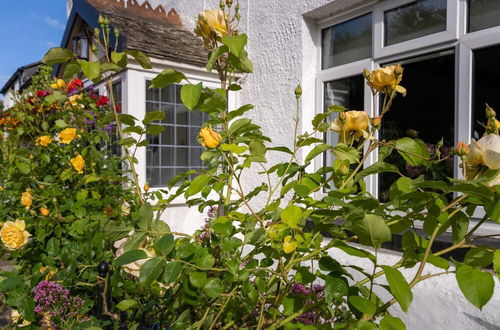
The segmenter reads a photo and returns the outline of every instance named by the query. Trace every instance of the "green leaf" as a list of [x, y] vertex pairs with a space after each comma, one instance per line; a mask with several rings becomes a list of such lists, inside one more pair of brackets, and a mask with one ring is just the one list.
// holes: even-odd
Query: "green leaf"
[[242, 118], [235, 120], [231, 125], [229, 129], [229, 134], [232, 135], [241, 128], [251, 124], [251, 119], [245, 118]]
[[206, 273], [201, 271], [197, 271], [195, 272], [190, 272], [189, 275], [189, 280], [192, 285], [197, 288], [203, 288], [207, 281], [206, 277]]
[[218, 57], [219, 57], [223, 54], [229, 51], [228, 47], [226, 46], [222, 46], [220, 47], [219, 47], [214, 51], [210, 54], [210, 57], [207, 63], [206, 67], [208, 72], [211, 72], [213, 68], [213, 66]]
[[[155, 136], [158, 135], [165, 130], [165, 126], [157, 125], [148, 125], [146, 131], [147, 134]], [[172, 129], [171, 127], [170, 129]]]
[[408, 137], [404, 137], [396, 141], [396, 147], [398, 152], [410, 166], [418, 166], [423, 164], [424, 162], [422, 158], [429, 158], [429, 153], [426, 147], [424, 151], [424, 149], [418, 142]]
[[365, 298], [358, 296], [350, 296], [347, 301], [359, 311], [365, 314], [370, 316], [374, 314], [376, 310], [376, 306], [375, 303]]
[[163, 236], [158, 240], [154, 243], [154, 248], [157, 254], [161, 255], [166, 256], [173, 250], [174, 246], [174, 236], [170, 234], [168, 234]]
[[22, 302], [22, 303], [19, 307], [19, 311], [23, 318], [27, 321], [33, 322], [35, 319], [35, 314], [34, 310], [35, 308], [35, 301], [30, 297], [25, 297]]
[[122, 70], [122, 68], [116, 64], [115, 63], [111, 63], [107, 62], [108, 63], [103, 63], [101, 64], [101, 68], [102, 72], [106, 72], [111, 71], [118, 72]]
[[153, 122], [163, 120], [165, 116], [165, 112], [161, 111], [153, 111], [146, 113], [146, 114], [142, 122], [144, 125], [148, 125]]
[[190, 187], [186, 190], [185, 195], [187, 197], [194, 195], [200, 192], [211, 180], [211, 176], [207, 174], [203, 174], [196, 177], [195, 177], [189, 186]]
[[495, 250], [493, 257], [493, 268], [496, 273], [500, 275], [500, 250]]
[[127, 125], [131, 126], [135, 125], [136, 118], [133, 116], [129, 114], [120, 114], [120, 116], [119, 117], [121, 122]]
[[302, 219], [303, 215], [302, 209], [299, 207], [292, 204], [290, 204], [282, 211], [280, 216], [281, 220], [292, 228], [298, 228], [298, 225]]
[[406, 327], [404, 323], [401, 319], [392, 316], [388, 314], [386, 314], [382, 320], [380, 322], [379, 327], [380, 325], [380, 330], [406, 330]]
[[125, 53], [132, 56], [144, 69], [152, 69], [151, 61], [150, 60], [148, 56], [142, 52], [137, 50], [125, 50]]
[[201, 82], [195, 85], [193, 84], [187, 84], [182, 86], [181, 89], [180, 93], [181, 99], [183, 103], [188, 109], [192, 110], [195, 108], [199, 101], [201, 94], [202, 88], [202, 84]]
[[250, 104], [246, 104], [235, 110], [229, 112], [227, 116], [227, 120], [229, 120], [229, 121], [237, 117], [242, 115], [246, 112], [254, 108], [254, 106]]
[[333, 153], [337, 159], [344, 161], [345, 160], [349, 162], [349, 164], [354, 164], [359, 163], [359, 157], [358, 153], [355, 148], [349, 147], [348, 145], [341, 143], [337, 143], [333, 148]]
[[212, 278], [208, 279], [203, 289], [206, 294], [211, 298], [216, 298], [224, 291], [224, 287], [220, 279], [216, 278]]
[[146, 259], [147, 255], [145, 251], [136, 249], [135, 250], [131, 250], [124, 253], [118, 257], [114, 260], [112, 265], [116, 267], [120, 267], [120, 266], [128, 264], [141, 259]]
[[247, 42], [247, 35], [245, 34], [240, 34], [240, 35], [228, 37], [221, 38], [221, 43], [228, 47], [229, 51], [237, 57], [240, 57], [240, 54], [243, 50]]
[[67, 49], [63, 48], [51, 48], [44, 56], [42, 60], [42, 62], [46, 64], [47, 65], [51, 66], [55, 64], [66, 62], [76, 57], [75, 53]]
[[75, 60], [66, 64], [64, 69], [63, 78], [64, 80], [68, 81], [70, 80], [76, 75], [80, 72], [81, 68], [80, 63], [76, 60]]
[[493, 261], [493, 252], [491, 251], [479, 248], [470, 248], [465, 255], [464, 260], [463, 262], [468, 265], [473, 267], [480, 268], [485, 268], [489, 266]]
[[248, 244], [254, 245], [258, 245], [264, 241], [266, 237], [266, 233], [265, 229], [261, 228], [257, 228], [246, 233], [245, 235], [244, 242]]
[[305, 159], [305, 163], [307, 163], [311, 161], [314, 158], [325, 151], [331, 148], [328, 144], [326, 144], [322, 143], [314, 147], [308, 154]]
[[140, 307], [139, 303], [136, 301], [131, 299], [127, 299], [119, 302], [116, 306], [119, 310], [123, 312], [128, 310]]
[[328, 303], [341, 299], [343, 297], [348, 295], [349, 288], [348, 287], [344, 280], [338, 277], [333, 277], [328, 275], [325, 279], [325, 301]]
[[397, 166], [387, 163], [380, 161], [377, 162], [360, 171], [355, 177], [355, 181], [358, 181], [369, 175], [386, 172], [390, 172], [397, 173], [399, 172]]
[[182, 270], [182, 263], [178, 261], [170, 261], [166, 266], [164, 270], [163, 278], [163, 282], [167, 285], [177, 280]]
[[391, 241], [392, 235], [390, 229], [382, 217], [376, 215], [370, 214], [365, 214], [364, 219], [354, 222], [352, 229], [358, 236], [359, 240], [362, 244], [371, 246], [376, 248], [380, 247], [382, 243], [386, 242]]
[[67, 127], [67, 123], [63, 120], [61, 119], [59, 119], [55, 121], [55, 123], [56, 127], [60, 128], [64, 128]]
[[454, 244], [458, 243], [460, 241], [464, 238], [468, 231], [469, 223], [469, 217], [463, 212], [457, 212], [457, 213], [453, 215], [450, 219], [450, 221], [452, 229], [452, 239]]
[[213, 227], [215, 233], [225, 236], [231, 236], [234, 228], [230, 222], [225, 222], [227, 223], [216, 223]]
[[173, 69], [165, 69], [153, 79], [149, 88], [163, 88], [167, 86], [168, 85], [180, 83], [182, 80], [186, 79], [185, 75], [182, 73]]
[[412, 293], [408, 283], [400, 271], [396, 269], [389, 266], [381, 266], [384, 271], [387, 280], [390, 288], [391, 292], [398, 302], [404, 312], [407, 312], [410, 305], [413, 299]]
[[137, 224], [139, 228], [144, 230], [148, 230], [151, 224], [153, 217], [153, 207], [150, 203], [146, 203], [141, 206], [139, 210]]
[[439, 268], [446, 270], [450, 267], [450, 262], [442, 257], [436, 256], [433, 254], [429, 254], [428, 257], [427, 261], [431, 264]]
[[140, 270], [139, 281], [142, 286], [147, 286], [151, 285], [154, 280], [156, 280], [161, 273], [166, 262], [160, 257], [155, 257], [145, 262], [142, 266]]
[[493, 294], [494, 286], [494, 280], [492, 274], [471, 267], [467, 265], [460, 265], [456, 272], [456, 278], [459, 286], [462, 292], [467, 299], [467, 300], [480, 309], [490, 300]]
[[100, 63], [98, 62], [89, 62], [85, 60], [78, 60], [80, 64], [82, 71], [87, 78], [95, 83], [96, 83], [100, 80], [101, 74], [101, 70]]
[[339, 249], [352, 256], [355, 256], [363, 258], [367, 258], [373, 261], [375, 261], [375, 257], [373, 254], [368, 251], [351, 246], [343, 242], [344, 241], [337, 240], [335, 243], [334, 247]]
[[124, 52], [116, 53], [118, 52], [112, 52], [111, 55], [111, 60], [117, 65], [121, 68], [125, 68], [127, 66], [128, 62], [127, 54]]
[[221, 149], [224, 151], [232, 152], [236, 154], [240, 154], [245, 152], [248, 148], [247, 146], [241, 146], [234, 144], [225, 144], [225, 143], [221, 145]]

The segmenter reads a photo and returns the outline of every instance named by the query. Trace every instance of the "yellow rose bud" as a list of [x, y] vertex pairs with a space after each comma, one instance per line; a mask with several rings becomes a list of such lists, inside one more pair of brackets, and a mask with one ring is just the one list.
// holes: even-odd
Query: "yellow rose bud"
[[354, 141], [358, 140], [367, 134], [366, 131], [368, 127], [369, 119], [368, 114], [363, 111], [349, 111], [340, 113], [345, 115], [345, 122], [339, 116], [333, 121], [331, 123], [330, 128], [335, 131], [339, 133], [339, 142], [342, 143], [350, 144]]
[[40, 136], [36, 141], [36, 145], [42, 146], [46, 146], [50, 144], [52, 140], [51, 137], [47, 136]]
[[11, 250], [15, 250], [20, 248], [25, 245], [28, 241], [28, 239], [31, 235], [25, 230], [25, 224], [24, 220], [16, 220], [15, 222], [9, 221], [5, 222], [2, 227], [0, 231], [0, 236], [3, 243], [7, 248]]
[[457, 145], [456, 150], [457, 155], [462, 156], [467, 156], [469, 152], [469, 148], [466, 143], [462, 142], [464, 141], [459, 141]]
[[76, 129], [74, 128], [67, 128], [65, 129], [59, 133], [59, 142], [62, 143], [67, 144], [71, 143], [76, 136]]
[[50, 213], [50, 211], [46, 208], [45, 207], [41, 207], [40, 209], [40, 213], [44, 216], [48, 216]]
[[79, 174], [81, 174], [83, 173], [83, 169], [85, 166], [85, 161], [82, 156], [78, 154], [78, 155], [70, 160], [73, 167]]
[[283, 247], [283, 251], [287, 254], [289, 254], [295, 251], [298, 245], [298, 242], [294, 240], [292, 236], [289, 235], [284, 238]]
[[371, 123], [372, 126], [377, 129], [380, 128], [382, 119], [379, 115], [378, 117], [375, 117], [370, 119]]
[[22, 193], [21, 200], [21, 205], [25, 206], [28, 210], [29, 209], [32, 203], [32, 196], [30, 192], [28, 191], [26, 191]]
[[211, 127], [205, 127], [200, 130], [199, 135], [201, 137], [203, 146], [209, 148], [216, 148], [219, 146], [222, 139], [221, 135], [213, 130]]
[[148, 192], [149, 188], [149, 187], [148, 183], [145, 183], [143, 188], [145, 192]]

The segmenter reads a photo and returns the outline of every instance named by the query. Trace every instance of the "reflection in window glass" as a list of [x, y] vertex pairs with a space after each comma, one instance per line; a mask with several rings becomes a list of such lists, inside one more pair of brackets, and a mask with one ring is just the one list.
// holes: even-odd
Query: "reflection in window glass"
[[484, 125], [486, 124], [485, 105], [486, 103], [496, 110], [497, 114], [500, 113], [500, 63], [498, 59], [500, 58], [500, 46], [496, 46], [474, 51], [473, 103], [473, 138], [478, 139], [484, 134], [485, 130]]
[[372, 57], [372, 14], [367, 14], [322, 30], [322, 68], [324, 69], [367, 58]]
[[447, 0], [422, 0], [394, 9], [384, 12], [385, 39], [385, 46], [390, 45], [409, 40], [439, 32], [446, 30], [446, 10]]
[[188, 171], [190, 169], [200, 169], [204, 167], [200, 159], [203, 148], [197, 141], [197, 135], [203, 122], [208, 119], [208, 115], [199, 111], [189, 111], [182, 103], [180, 99], [180, 85], [170, 85], [162, 89], [149, 89], [150, 81], [146, 83], [146, 112], [161, 110], [165, 112], [165, 118], [160, 122], [154, 123], [165, 127], [165, 130], [157, 136], [148, 136], [149, 145], [146, 150], [146, 159], [147, 181], [151, 187], [162, 187], [166, 185], [171, 178], [177, 174]]
[[[436, 152], [436, 144], [443, 138], [444, 145], [440, 150], [442, 157], [448, 155], [450, 150], [454, 143], [454, 54], [452, 53], [403, 64], [404, 73], [401, 85], [405, 87], [408, 92], [406, 97], [397, 96], [389, 112], [384, 115], [381, 132], [381, 137], [387, 141], [407, 137], [421, 139], [426, 145], [432, 157]], [[448, 177], [453, 177], [453, 157], [429, 168], [422, 166], [409, 166], [398, 153], [394, 151], [384, 161], [396, 165], [401, 173], [412, 178], [416, 178], [422, 175], [427, 179], [444, 180]], [[379, 179], [379, 199], [384, 202], [389, 200], [389, 191], [391, 184], [400, 176], [395, 173], [381, 173]]]
[[[325, 111], [327, 111], [328, 107], [334, 105], [339, 105], [351, 110], [364, 110], [364, 78], [360, 75], [358, 76], [350, 77], [325, 83], [325, 92], [324, 99]], [[325, 142], [330, 145], [335, 145], [338, 140], [338, 133], [330, 131], [325, 134]], [[327, 152], [324, 158], [324, 166], [332, 166], [334, 160], [333, 155], [329, 152]], [[335, 119], [338, 115], [334, 112], [328, 120], [331, 121]]]
[[469, 0], [469, 22], [468, 31], [471, 32], [496, 26], [500, 25], [500, 0]]

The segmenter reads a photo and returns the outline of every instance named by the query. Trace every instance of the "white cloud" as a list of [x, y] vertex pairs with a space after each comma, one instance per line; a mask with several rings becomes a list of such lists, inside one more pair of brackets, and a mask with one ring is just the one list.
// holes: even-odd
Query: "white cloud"
[[57, 46], [56, 43], [55, 43], [51, 41], [47, 41], [46, 44], [48, 47], [56, 47]]
[[62, 23], [58, 20], [54, 18], [47, 16], [44, 18], [44, 22], [48, 25], [54, 28], [64, 30], [65, 27], [63, 23]]

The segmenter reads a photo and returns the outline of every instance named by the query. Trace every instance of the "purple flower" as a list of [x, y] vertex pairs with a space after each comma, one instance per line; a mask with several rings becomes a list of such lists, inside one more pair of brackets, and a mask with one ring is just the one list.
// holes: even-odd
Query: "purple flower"
[[297, 321], [298, 321], [306, 325], [312, 325], [316, 323], [317, 316], [315, 312], [314, 311], [310, 311], [305, 313], [304, 313], [297, 317]]
[[302, 284], [298, 283], [294, 283], [290, 289], [290, 291], [291, 293], [296, 294], [309, 295], [311, 291], [311, 290], [307, 288]]
[[88, 125], [92, 125], [96, 123], [96, 120], [95, 113], [91, 111], [86, 111], [86, 113], [88, 113], [91, 117], [92, 119], [87, 118], [89, 117], [85, 117], [85, 123]]

